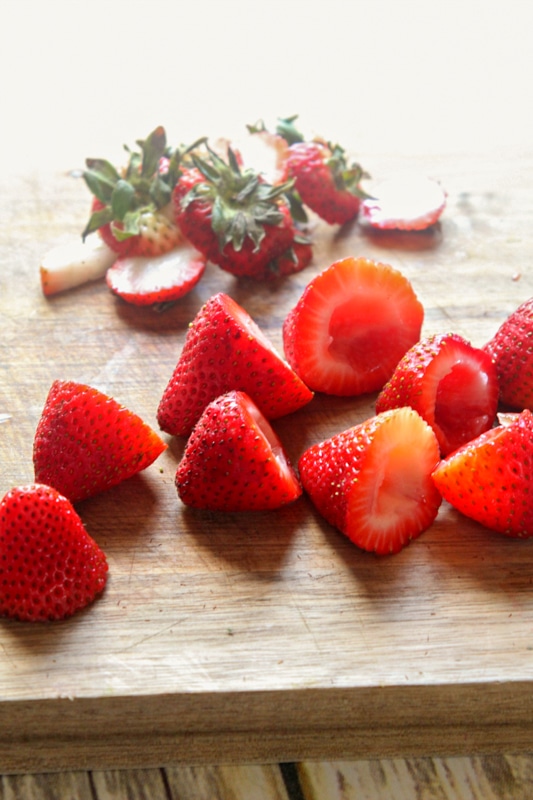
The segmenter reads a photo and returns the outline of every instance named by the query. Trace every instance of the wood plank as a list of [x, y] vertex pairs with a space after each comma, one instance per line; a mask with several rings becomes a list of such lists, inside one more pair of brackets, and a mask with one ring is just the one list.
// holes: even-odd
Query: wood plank
[[20, 775], [0, 775], [0, 800], [57, 800], [61, 799], [70, 800], [95, 800], [91, 785], [90, 776], [87, 772], [77, 771], [49, 773], [36, 773]]
[[165, 770], [168, 786], [172, 800], [252, 800], [292, 800], [288, 797], [279, 767], [266, 765], [222, 765], [220, 766], [190, 766], [168, 767]]
[[155, 769], [108, 770], [110, 771], [97, 770], [91, 773], [91, 779], [94, 792], [95, 800], [121, 800], [126, 797], [130, 800], [169, 800], [166, 784], [162, 770]]

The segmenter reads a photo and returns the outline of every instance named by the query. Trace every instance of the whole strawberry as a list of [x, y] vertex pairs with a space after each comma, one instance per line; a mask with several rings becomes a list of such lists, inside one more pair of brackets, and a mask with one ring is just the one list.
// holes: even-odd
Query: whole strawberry
[[399, 362], [392, 376], [380, 393], [376, 402], [376, 412], [380, 412], [403, 406], [414, 408], [433, 429], [437, 437], [442, 454], [446, 455], [491, 427], [495, 421], [498, 404], [499, 387], [495, 366], [486, 352], [473, 346], [461, 336], [451, 333], [426, 337], [412, 346]]
[[436, 517], [442, 499], [432, 480], [431, 474], [439, 460], [438, 442], [432, 430], [412, 408], [401, 408], [382, 413], [307, 449], [300, 458], [298, 467], [303, 487], [322, 516], [362, 549], [382, 555], [397, 553], [430, 526]]
[[0, 615], [23, 621], [47, 621], [64, 619], [91, 603], [103, 590], [107, 581], [108, 566], [104, 553], [86, 531], [81, 520], [69, 501], [54, 489], [45, 485], [32, 484], [11, 489], [0, 502]]
[[504, 321], [491, 340], [485, 345], [484, 349], [494, 361], [500, 385], [500, 398], [503, 403], [515, 409], [520, 410], [527, 408], [533, 411], [533, 297], [523, 303]]
[[208, 404], [219, 396], [233, 390], [240, 390], [248, 394], [269, 420], [294, 412], [309, 402], [314, 395], [279, 354], [275, 350], [272, 344], [247, 312], [227, 294], [218, 293], [207, 301], [191, 323], [177, 364], [160, 400], [157, 415], [158, 422], [162, 430], [173, 435], [188, 435]]
[[71, 381], [56, 381], [51, 386], [34, 436], [33, 459], [36, 482], [51, 485], [73, 502], [85, 499], [116, 485], [146, 468], [166, 449], [166, 445], [158, 435], [135, 414], [107, 395], [89, 386]]
[[533, 414], [528, 408], [520, 413], [502, 416], [503, 424], [491, 429], [452, 453], [438, 464], [433, 473], [434, 483], [444, 499], [462, 513], [486, 527], [509, 537], [527, 538], [533, 536], [533, 435]]
[[173, 194], [176, 221], [182, 233], [206, 258], [237, 277], [245, 276], [261, 280], [269, 263], [291, 247], [296, 234], [292, 216], [285, 194], [288, 185], [271, 186], [251, 169], [243, 169], [230, 147], [227, 162], [209, 148], [207, 158], [192, 156], [195, 168], [182, 170], [182, 175], [175, 187]]
[[302, 488], [278, 437], [264, 416], [250, 398], [244, 392], [232, 391], [214, 400], [207, 406], [190, 436], [176, 474], [176, 485], [181, 501], [191, 507], [225, 512], [271, 510], [292, 502], [302, 494]]

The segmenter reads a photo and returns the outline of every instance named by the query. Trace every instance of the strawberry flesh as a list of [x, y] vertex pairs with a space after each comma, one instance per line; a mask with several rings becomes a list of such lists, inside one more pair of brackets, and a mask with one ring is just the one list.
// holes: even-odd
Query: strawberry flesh
[[408, 174], [400, 174], [369, 187], [372, 197], [364, 200], [361, 206], [361, 215], [365, 222], [372, 227], [380, 229], [393, 229], [409, 231], [424, 230], [437, 222], [446, 207], [446, 194], [437, 182], [423, 176]]
[[409, 281], [398, 271], [388, 265], [362, 258], [347, 258], [333, 263], [310, 282], [296, 305], [288, 314], [283, 326], [283, 345], [288, 362], [310, 389], [332, 395], [353, 396], [381, 389], [406, 351], [419, 339], [423, 318], [423, 309]]
[[409, 349], [397, 366], [392, 376], [382, 390], [376, 401], [377, 413], [396, 407], [409, 406], [415, 409], [435, 431], [442, 455], [446, 455], [490, 428], [494, 423], [498, 406], [499, 386], [495, 366], [486, 352], [473, 346], [461, 336], [451, 333], [426, 337]]
[[190, 436], [176, 475], [176, 486], [182, 503], [192, 507], [226, 512], [266, 510], [276, 509], [297, 499], [302, 494], [302, 488], [279, 439], [264, 416], [250, 398], [244, 392], [232, 391], [216, 399], [207, 406]]
[[533, 495], [531, 488], [533, 481], [533, 413], [528, 408], [519, 414], [507, 415], [505, 423], [487, 431], [455, 451], [440, 462], [433, 472], [434, 483], [444, 499], [463, 514], [490, 529], [510, 537], [525, 538], [533, 536]]
[[303, 487], [322, 516], [362, 549], [382, 555], [396, 553], [427, 529], [435, 519], [442, 499], [430, 476], [439, 460], [438, 443], [432, 430], [416, 412], [408, 407], [385, 412], [309, 448], [300, 457], [298, 467]]
[[104, 553], [86, 531], [81, 520], [69, 501], [54, 489], [43, 485], [33, 484], [14, 488], [7, 493], [0, 503], [0, 615], [23, 621], [47, 621], [67, 618], [93, 601], [105, 589], [108, 567]]

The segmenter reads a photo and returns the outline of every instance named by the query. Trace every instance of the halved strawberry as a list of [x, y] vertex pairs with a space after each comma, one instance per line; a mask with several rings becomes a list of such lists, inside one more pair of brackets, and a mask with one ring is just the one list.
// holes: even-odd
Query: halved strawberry
[[117, 401], [92, 387], [72, 381], [55, 381], [50, 389], [35, 434], [33, 449], [35, 482], [52, 486], [74, 503], [108, 489], [136, 474], [150, 465], [168, 447], [161, 438], [135, 414], [122, 406]]
[[533, 297], [524, 302], [504, 321], [491, 340], [484, 346], [484, 350], [488, 353], [495, 363], [500, 385], [500, 398], [503, 403], [519, 411], [525, 408], [533, 409]]
[[427, 529], [435, 519], [441, 502], [441, 497], [432, 480], [431, 474], [439, 460], [438, 442], [432, 430], [412, 408], [401, 408], [382, 413], [325, 441], [310, 447], [300, 458], [298, 466], [303, 487], [322, 516], [361, 548], [381, 555], [396, 553]]
[[444, 498], [460, 512], [490, 529], [510, 537], [528, 538], [533, 535], [533, 413], [527, 409], [519, 414], [509, 414], [502, 417], [503, 424], [491, 429], [452, 453], [438, 464], [433, 473], [434, 483]]
[[424, 176], [411, 173], [403, 173], [367, 186], [368, 190], [372, 197], [365, 198], [361, 205], [361, 216], [370, 226], [380, 229], [395, 229], [408, 231], [425, 229], [436, 223], [446, 206], [446, 194], [438, 182]]
[[188, 506], [226, 512], [276, 509], [297, 499], [302, 493], [302, 488], [279, 439], [266, 419], [247, 394], [239, 391], [232, 391], [214, 400], [207, 406], [190, 436], [176, 474], [176, 485], [180, 499]]
[[426, 337], [415, 344], [400, 361], [392, 376], [376, 400], [376, 413], [397, 407], [409, 406], [415, 409], [434, 430], [443, 456], [448, 454], [468, 441], [475, 438], [493, 425], [498, 407], [499, 386], [495, 366], [486, 352], [473, 346], [461, 336], [451, 333]]
[[127, 302], [139, 306], [151, 305], [172, 302], [187, 294], [200, 280], [206, 268], [206, 259], [195, 249], [187, 243], [182, 244], [159, 256], [127, 256], [116, 260], [106, 273], [106, 282], [112, 292]]
[[93, 236], [83, 242], [78, 239], [55, 247], [46, 253], [41, 262], [40, 269], [41, 286], [44, 295], [48, 297], [90, 281], [96, 280], [104, 277], [108, 269], [116, 259], [116, 253], [112, 250], [98, 237]]
[[80, 518], [67, 498], [49, 486], [31, 484], [10, 489], [0, 503], [0, 615], [23, 621], [46, 621], [64, 619], [92, 602], [103, 590], [107, 580], [108, 566], [105, 554], [86, 531]]
[[312, 399], [313, 394], [277, 352], [266, 336], [246, 311], [225, 293], [218, 293], [207, 301], [190, 324], [183, 348], [173, 373], [159, 403], [157, 418], [162, 431], [175, 435], [188, 435], [208, 404], [217, 397], [232, 390], [241, 390], [248, 394], [267, 418], [272, 419], [294, 412]]
[[424, 315], [423, 308], [407, 278], [391, 266], [366, 259], [349, 257], [334, 263], [310, 281], [296, 305], [289, 313], [283, 325], [283, 345], [288, 362], [310, 389], [328, 394], [350, 396], [379, 390], [391, 376], [400, 358], [419, 338]]

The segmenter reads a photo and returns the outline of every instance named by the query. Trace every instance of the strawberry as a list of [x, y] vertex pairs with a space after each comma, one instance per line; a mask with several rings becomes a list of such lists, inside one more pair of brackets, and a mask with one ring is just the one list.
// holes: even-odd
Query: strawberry
[[106, 282], [112, 292], [127, 302], [138, 306], [170, 304], [188, 293], [200, 280], [206, 268], [206, 259], [185, 241], [170, 251], [154, 257], [140, 256], [127, 256], [120, 258], [106, 272]]
[[463, 514], [492, 530], [510, 537], [529, 537], [533, 535], [533, 494], [530, 489], [533, 484], [533, 414], [528, 408], [520, 413], [505, 415], [504, 423], [487, 431], [458, 449], [441, 461], [433, 471], [433, 480], [442, 497]]
[[51, 387], [34, 437], [33, 456], [35, 482], [52, 486], [74, 503], [108, 489], [146, 468], [166, 449], [166, 445], [158, 435], [135, 414], [122, 406], [114, 399], [89, 386], [71, 381], [55, 381]]
[[301, 271], [309, 265], [313, 257], [313, 248], [311, 242], [295, 239], [291, 247], [268, 264], [265, 270], [264, 277], [265, 281], [279, 279]]
[[108, 269], [116, 259], [116, 253], [98, 238], [90, 237], [84, 242], [76, 240], [53, 248], [46, 253], [41, 262], [40, 269], [41, 286], [43, 294], [47, 297], [78, 286], [89, 281], [96, 280], [104, 277]]
[[391, 266], [363, 258], [348, 257], [332, 264], [309, 282], [296, 305], [288, 314], [283, 325], [283, 340], [285, 355], [290, 365], [311, 390], [334, 395], [352, 396], [381, 389], [406, 351], [419, 339], [423, 318], [423, 308], [407, 278]]
[[409, 173], [402, 173], [385, 180], [377, 182], [369, 187], [373, 197], [364, 198], [361, 207], [361, 217], [369, 226], [380, 229], [393, 229], [409, 231], [426, 229], [437, 222], [446, 206], [446, 195], [439, 183], [425, 176]]
[[225, 293], [218, 293], [207, 301], [190, 324], [183, 348], [171, 378], [160, 400], [157, 417], [161, 430], [173, 435], [188, 435], [208, 404], [219, 396], [233, 390], [240, 390], [248, 394], [266, 417], [272, 419], [294, 412], [312, 399], [313, 394], [275, 350], [272, 344], [244, 309]]
[[500, 398], [502, 403], [519, 410], [526, 408], [533, 409], [533, 297], [524, 302], [504, 321], [491, 340], [485, 345], [484, 349], [491, 357], [495, 363], [500, 385]]
[[177, 182], [173, 194], [175, 218], [183, 234], [206, 258], [237, 277], [245, 276], [262, 280], [267, 265], [291, 246], [296, 235], [290, 209], [284, 196], [288, 184], [272, 186], [251, 169], [243, 169], [232, 149], [228, 148], [228, 163], [210, 148], [207, 159], [191, 156], [195, 169], [182, 169], [182, 178]]
[[44, 621], [65, 619], [89, 604], [103, 591], [107, 580], [108, 564], [104, 553], [86, 531], [80, 518], [68, 499], [52, 488], [44, 485], [33, 484], [10, 489], [0, 503], [0, 615], [23, 621]]
[[90, 219], [83, 233], [83, 238], [97, 229], [105, 243], [120, 256], [158, 256], [182, 243], [183, 237], [173, 218], [171, 198], [182, 158], [196, 143], [189, 148], [177, 149], [169, 155], [164, 128], [158, 127], [144, 140], [139, 140], [140, 151], [129, 151], [129, 162], [122, 172], [105, 159], [87, 159], [83, 176], [88, 187], [94, 195]]
[[230, 391], [208, 404], [190, 436], [176, 474], [176, 485], [180, 499], [186, 505], [197, 508], [228, 512], [266, 510], [276, 509], [297, 499], [302, 493], [302, 488], [277, 436], [267, 420], [247, 394], [239, 391]]
[[446, 455], [491, 427], [495, 421], [498, 403], [499, 386], [495, 367], [487, 353], [473, 346], [459, 335], [450, 333], [426, 337], [410, 348], [400, 361], [392, 376], [376, 400], [376, 413], [397, 407], [409, 406], [416, 410], [435, 431], [442, 455]]
[[439, 460], [438, 443], [432, 430], [412, 408], [401, 408], [382, 413], [307, 449], [299, 459], [298, 466], [303, 487], [322, 516], [361, 548], [381, 555], [396, 553], [427, 529], [435, 519], [441, 502], [441, 497], [432, 480], [431, 474]]

